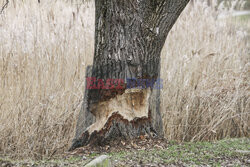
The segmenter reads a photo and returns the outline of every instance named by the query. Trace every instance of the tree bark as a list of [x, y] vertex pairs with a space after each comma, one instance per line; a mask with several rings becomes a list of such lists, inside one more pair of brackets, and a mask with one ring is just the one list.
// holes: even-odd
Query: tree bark
[[[87, 89], [87, 85], [86, 83], [85, 88], [84, 97], [80, 112], [78, 118], [76, 128], [75, 138], [73, 139], [73, 143], [78, 139], [81, 137], [82, 133], [83, 132], [91, 125], [95, 122], [95, 116], [90, 112], [89, 111], [87, 105], [88, 107], [88, 93], [89, 89]], [[92, 66], [87, 66], [86, 71], [85, 77], [87, 78], [91, 77], [92, 71]]]
[[[90, 122], [93, 124], [87, 128], [79, 128], [70, 150], [89, 144], [98, 145], [108, 144], [114, 140], [118, 140], [122, 139], [129, 140], [141, 135], [156, 136], [162, 136], [163, 132], [162, 121], [159, 107], [160, 101], [160, 81], [158, 80], [160, 75], [160, 55], [167, 36], [172, 27], [187, 4], [190, 0], [96, 0], [95, 50], [94, 61], [91, 76], [97, 80], [91, 83], [95, 86], [85, 92], [87, 99], [84, 104], [85, 113], [90, 112], [95, 118], [95, 122]], [[137, 84], [131, 88], [128, 78], [132, 78], [137, 79]], [[146, 85], [149, 80], [152, 87]], [[110, 81], [115, 84], [110, 86]], [[142, 82], [139, 85], [138, 81]]]

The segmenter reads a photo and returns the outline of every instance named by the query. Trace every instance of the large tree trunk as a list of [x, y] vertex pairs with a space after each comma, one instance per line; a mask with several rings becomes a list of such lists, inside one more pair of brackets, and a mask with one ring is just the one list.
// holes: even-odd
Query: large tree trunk
[[[71, 149], [90, 144], [94, 144], [101, 145], [109, 143], [115, 140], [125, 139], [128, 140], [142, 135], [155, 136], [159, 136], [163, 135], [162, 121], [159, 108], [159, 89], [161, 84], [158, 79], [160, 75], [160, 54], [166, 39], [168, 33], [187, 4], [190, 0], [96, 0], [95, 50], [94, 61], [92, 69], [91, 77], [96, 78], [95, 82], [96, 86], [91, 89], [86, 91], [85, 101], [81, 117], [89, 117], [96, 122], [91, 122], [77, 123], [82, 128], [77, 128], [76, 138], [74, 140]], [[138, 84], [132, 88], [129, 88], [128, 78], [140, 79], [143, 84]], [[102, 87], [103, 83], [100, 81], [108, 82], [112, 82], [114, 78], [115, 85], [105, 89], [97, 89]], [[153, 81], [154, 87], [145, 86], [149, 81]], [[94, 123], [87, 128], [86, 126], [91, 123]]]

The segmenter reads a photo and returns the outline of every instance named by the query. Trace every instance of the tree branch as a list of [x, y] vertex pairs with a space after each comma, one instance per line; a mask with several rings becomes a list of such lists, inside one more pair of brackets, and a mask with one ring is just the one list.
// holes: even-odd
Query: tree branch
[[0, 13], [1, 15], [6, 7], [7, 9], [7, 6], [9, 2], [9, 0], [6, 0], [6, 2], [2, 8]]

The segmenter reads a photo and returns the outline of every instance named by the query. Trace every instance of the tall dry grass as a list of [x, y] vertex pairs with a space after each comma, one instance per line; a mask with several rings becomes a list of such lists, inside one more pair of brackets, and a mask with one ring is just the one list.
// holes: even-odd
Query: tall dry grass
[[187, 9], [180, 19], [179, 19], [169, 35], [162, 57], [163, 61], [162, 72], [162, 76], [165, 82], [162, 97], [162, 110], [164, 114], [165, 135], [168, 139], [181, 141], [214, 140], [226, 137], [236, 137], [249, 136], [250, 114], [250, 101], [249, 97], [250, 93], [250, 48], [249, 37], [246, 30], [250, 28], [250, 22], [238, 24], [234, 19], [220, 20], [216, 19], [218, 12], [214, 12], [213, 9], [202, 6], [198, 3], [194, 8]]
[[89, 8], [86, 6], [67, 3], [61, 1], [44, 3], [40, 5], [30, 1], [28, 2], [16, 4], [16, 8], [11, 3], [0, 18], [0, 105], [0, 151], [4, 153], [12, 153], [17, 156], [27, 156], [31, 155], [38, 158], [44, 155], [49, 156], [55, 153], [67, 149], [73, 137], [76, 120], [81, 104], [83, 94], [85, 69], [87, 64], [91, 63], [93, 54], [94, 20], [94, 15], [93, 4], [89, 4]]
[[[40, 158], [53, 155], [67, 150], [74, 135], [74, 130], [83, 95], [85, 67], [92, 62], [94, 42], [94, 10], [93, 2], [83, 5], [79, 2], [53, 1], [45, 0], [39, 5], [34, 1], [11, 1], [0, 17], [0, 124], [0, 152], [6, 154], [18, 157], [29, 157]], [[169, 35], [162, 56], [162, 77], [164, 81], [164, 88], [162, 92], [162, 111], [164, 118], [165, 135], [168, 139], [181, 141], [186, 140], [211, 140], [229, 137], [249, 136], [249, 74], [250, 70], [249, 51], [249, 44], [243, 29], [229, 20], [217, 20], [213, 10], [197, 4], [194, 8], [188, 7], [178, 21]]]

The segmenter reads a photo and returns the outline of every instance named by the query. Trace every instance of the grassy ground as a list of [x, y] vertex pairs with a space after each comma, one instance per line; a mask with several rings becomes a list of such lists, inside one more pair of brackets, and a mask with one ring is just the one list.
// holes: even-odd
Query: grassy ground
[[[117, 166], [180, 166], [250, 166], [250, 139], [244, 138], [240, 139], [227, 139], [216, 142], [200, 142], [194, 143], [190, 142], [179, 144], [174, 142], [170, 142], [168, 147], [164, 149], [155, 148], [148, 150], [135, 150], [131, 149], [117, 152], [108, 153], [110, 156], [114, 165]], [[84, 165], [96, 157], [100, 155], [100, 153], [92, 153], [86, 156], [81, 155], [73, 156], [65, 155], [59, 158], [47, 160], [37, 161], [22, 160], [16, 161], [5, 158], [0, 159], [0, 166], [22, 166], [26, 167], [31, 166], [54, 166], [52, 167], [61, 166], [82, 166]]]
[[[189, 143], [179, 144], [172, 144], [166, 149], [161, 150], [155, 149], [148, 151], [144, 150], [135, 152], [126, 152], [118, 154], [113, 154], [112, 159], [117, 160], [118, 166], [134, 165], [139, 163], [143, 165], [147, 164], [153, 166], [165, 165], [186, 166], [227, 166], [231, 164], [234, 166], [244, 166], [250, 165], [250, 139], [230, 139], [228, 140], [223, 140], [215, 143], [207, 142]], [[248, 150], [248, 153], [243, 153], [242, 149], [243, 150]]]

